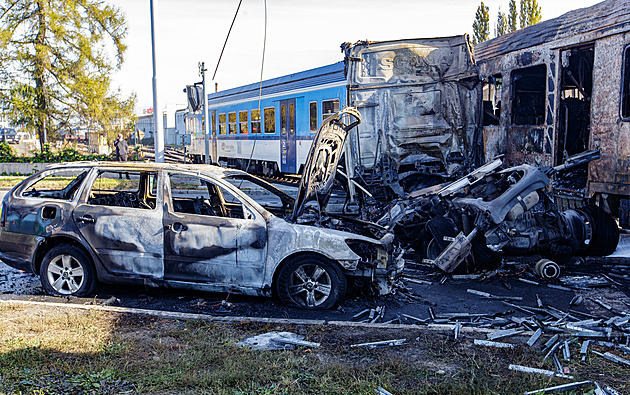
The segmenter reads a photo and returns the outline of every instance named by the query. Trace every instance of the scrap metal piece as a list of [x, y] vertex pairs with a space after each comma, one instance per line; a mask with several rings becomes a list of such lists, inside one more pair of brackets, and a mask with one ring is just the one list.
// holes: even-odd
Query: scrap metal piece
[[571, 355], [569, 345], [569, 341], [568, 339], [564, 341], [563, 348], [563, 356], [564, 360], [569, 361], [570, 361]]
[[569, 306], [569, 308], [573, 306], [575, 306], [580, 305], [583, 301], [583, 296], [579, 295], [577, 295], [570, 301]]
[[523, 394], [527, 395], [540, 394], [560, 392], [568, 391], [588, 385], [594, 384], [594, 382], [590, 380], [585, 381], [576, 382], [550, 387], [545, 388], [526, 392]]
[[545, 343], [544, 348], [545, 349], [547, 349], [554, 345], [557, 341], [559, 339], [559, 335], [557, 334], [553, 336]]
[[522, 282], [525, 283], [538, 286], [541, 284], [538, 282], [523, 278], [519, 277], [516, 277], [517, 280]]
[[616, 363], [630, 367], [630, 360], [623, 358], [609, 352], [601, 353], [598, 352], [594, 350], [592, 350], [593, 353], [604, 358]]
[[511, 364], [508, 366], [509, 370], [513, 370], [522, 372], [531, 373], [543, 374], [548, 376], [552, 376], [572, 379], [574, 377], [568, 375], [556, 373], [556, 372], [549, 370], [530, 367], [520, 365]]
[[497, 332], [489, 333], [487, 334], [487, 338], [490, 340], [494, 340], [499, 338], [511, 336], [522, 333], [525, 331], [518, 329], [506, 329], [508, 330], [495, 331]]
[[588, 353], [588, 349], [590, 345], [590, 340], [587, 340], [582, 343], [580, 351], [580, 355], [581, 353], [582, 355], [581, 361], [585, 362]]
[[377, 388], [379, 389], [374, 389], [374, 392], [380, 395], [393, 395], [393, 394], [381, 387]]
[[489, 293], [472, 289], [467, 289], [467, 292], [470, 293], [486, 298], [496, 300], [505, 300], [522, 301], [523, 299], [522, 297], [518, 296], [501, 296], [493, 295]]
[[498, 348], [505, 348], [512, 349], [515, 347], [514, 344], [499, 342], [492, 341], [479, 339], [474, 339], [474, 343], [475, 345], [479, 345]]
[[461, 322], [457, 321], [454, 330], [454, 341], [457, 341], [459, 337], [461, 329]]
[[253, 336], [236, 343], [237, 346], [245, 347], [245, 346], [255, 350], [276, 350], [293, 349], [297, 346], [302, 346], [312, 348], [320, 347], [320, 343], [306, 341], [304, 340], [305, 336], [289, 332], [281, 332], [273, 331], [264, 334]]
[[623, 395], [618, 391], [609, 386], [606, 386], [605, 391], [606, 391], [608, 395]]
[[547, 284], [547, 287], [554, 289], [555, 289], [572, 292], [573, 290], [570, 288], [562, 286], [551, 284]]
[[553, 357], [554, 366], [559, 374], [563, 374], [564, 373], [564, 369], [558, 358], [556, 354], [554, 354]]
[[538, 294], [536, 294], [536, 299], [537, 305], [539, 308], [543, 308], [544, 306], [541, 299], [540, 298]]
[[407, 277], [402, 277], [403, 280], [411, 283], [423, 285], [433, 285], [433, 282], [419, 279]]
[[402, 345], [406, 342], [406, 338], [402, 339], [397, 339], [381, 341], [364, 343], [350, 345], [350, 348], [353, 348], [366, 347], [371, 349], [376, 348], [388, 347]]
[[352, 320], [356, 320], [363, 316], [364, 315], [369, 313], [371, 309], [365, 309], [356, 314], [352, 317]]
[[613, 309], [612, 306], [608, 305], [597, 299], [590, 298], [590, 300], [607, 310], [610, 311]]
[[419, 323], [427, 323], [428, 321], [428, 319], [423, 319], [410, 315], [406, 314], [402, 314], [402, 317], [415, 321]]
[[540, 337], [542, 334], [542, 329], [540, 328], [538, 328], [532, 335], [526, 344], [530, 347], [534, 347], [533, 346]]

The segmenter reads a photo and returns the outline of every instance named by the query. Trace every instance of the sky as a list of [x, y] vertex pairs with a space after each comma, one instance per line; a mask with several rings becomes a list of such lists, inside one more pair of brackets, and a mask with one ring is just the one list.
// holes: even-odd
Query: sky
[[[343, 60], [339, 44], [364, 40], [373, 41], [472, 34], [472, 25], [479, 0], [321, 0], [314, 1], [294, 0], [267, 0], [267, 25], [265, 46], [265, 0], [243, 0], [214, 81], [211, 81], [227, 34], [238, 5], [239, 0], [153, 0], [157, 7], [157, 32], [156, 36], [158, 107], [169, 114], [169, 125], [175, 110], [186, 106], [186, 97], [183, 90], [186, 85], [201, 81], [198, 66], [199, 62], [205, 62], [208, 90], [213, 91], [216, 82], [220, 91], [259, 81], [261, 77], [267, 79], [329, 64]], [[150, 0], [106, 0], [121, 9], [126, 16], [128, 27], [126, 42], [128, 46], [122, 68], [114, 74], [113, 85], [125, 96], [134, 91], [137, 95], [136, 111], [139, 115], [152, 106], [152, 64], [150, 18]], [[538, 0], [544, 20], [553, 18], [573, 9], [591, 6], [600, 0]], [[497, 10], [508, 11], [508, 0], [484, 0], [490, 10], [491, 34], [493, 34]]]

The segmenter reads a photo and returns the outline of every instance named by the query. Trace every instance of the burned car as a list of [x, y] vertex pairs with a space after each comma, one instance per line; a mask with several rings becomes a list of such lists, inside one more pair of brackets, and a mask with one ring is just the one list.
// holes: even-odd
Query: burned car
[[297, 200], [268, 183], [245, 172], [206, 165], [186, 165], [143, 163], [69, 163], [51, 166], [20, 183], [7, 194], [2, 203], [0, 235], [0, 259], [13, 267], [39, 274], [45, 292], [56, 295], [88, 295], [95, 290], [97, 283], [130, 283], [207, 291], [228, 292], [268, 296], [275, 293], [282, 302], [307, 309], [331, 308], [344, 295], [350, 281], [359, 280], [375, 284], [381, 293], [386, 293], [393, 276], [402, 269], [403, 261], [393, 245], [393, 235], [377, 227], [368, 227], [360, 234], [325, 228], [313, 216], [313, 212], [323, 212], [325, 207], [311, 201], [324, 202], [348, 131], [355, 123], [348, 125], [342, 119], [351, 117], [351, 110], [345, 110], [322, 123], [310, 152], [309, 164], [299, 188]]
[[[440, 185], [413, 192], [406, 201], [397, 202], [380, 221], [395, 230], [398, 237], [406, 244], [413, 247], [420, 257], [446, 272], [466, 272], [486, 268], [494, 263], [500, 255], [538, 255], [562, 261], [574, 255], [606, 256], [615, 251], [619, 240], [619, 229], [614, 219], [601, 208], [592, 205], [561, 211], [556, 206], [547, 191], [551, 176], [581, 165], [599, 157], [599, 151], [587, 151], [567, 159], [566, 163], [557, 167], [540, 168], [525, 164], [501, 170], [502, 161], [498, 159], [484, 165], [455, 182]], [[549, 273], [559, 274], [559, 267], [549, 267]]]

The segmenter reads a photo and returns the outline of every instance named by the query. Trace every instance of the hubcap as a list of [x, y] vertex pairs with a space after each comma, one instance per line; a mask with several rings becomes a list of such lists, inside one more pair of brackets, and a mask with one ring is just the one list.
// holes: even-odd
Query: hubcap
[[83, 284], [84, 280], [84, 270], [80, 263], [71, 255], [59, 255], [51, 260], [47, 270], [47, 277], [48, 281], [54, 290], [60, 294], [69, 295], [73, 294], [79, 290]]
[[329, 273], [323, 268], [316, 264], [305, 264], [299, 266], [291, 275], [289, 290], [291, 296], [296, 303], [304, 307], [316, 307], [324, 303], [330, 296], [332, 289], [332, 283]]

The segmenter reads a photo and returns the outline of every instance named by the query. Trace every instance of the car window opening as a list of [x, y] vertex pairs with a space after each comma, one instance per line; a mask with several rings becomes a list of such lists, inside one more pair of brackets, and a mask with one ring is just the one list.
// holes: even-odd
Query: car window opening
[[106, 171], [101, 171], [95, 181], [89, 194], [88, 203], [94, 205], [98, 205], [147, 209], [155, 209], [156, 205], [155, 186], [157, 177], [156, 173], [142, 172]]

